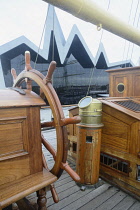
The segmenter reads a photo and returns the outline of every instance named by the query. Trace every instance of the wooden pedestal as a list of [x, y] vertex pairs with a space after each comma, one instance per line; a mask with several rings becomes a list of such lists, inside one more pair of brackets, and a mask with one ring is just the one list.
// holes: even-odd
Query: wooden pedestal
[[101, 135], [101, 127], [95, 128], [97, 127], [88, 126], [80, 124], [78, 126], [78, 131], [77, 150], [77, 155], [76, 170], [79, 175], [81, 180], [80, 183], [83, 184], [87, 184], [92, 185], [98, 182], [99, 174], [100, 155]]

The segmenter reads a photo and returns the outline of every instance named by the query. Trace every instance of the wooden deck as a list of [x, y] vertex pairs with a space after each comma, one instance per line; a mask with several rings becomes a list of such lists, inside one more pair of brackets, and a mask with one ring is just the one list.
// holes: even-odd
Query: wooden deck
[[[94, 209], [99, 210], [140, 210], [140, 202], [134, 198], [127, 194], [121, 190], [101, 180], [99, 182], [99, 187], [88, 188], [84, 191], [81, 190], [68, 174], [64, 171], [62, 175], [59, 180], [55, 183], [56, 190], [58, 194], [60, 202], [55, 204], [52, 198], [50, 191], [47, 192], [47, 204], [48, 210], [61, 210], [59, 209], [68, 210], [78, 210], [76, 209], [85, 210], [90, 210]], [[55, 140], [55, 130], [53, 129], [48, 131], [44, 131], [44, 134], [48, 140], [54, 144]], [[49, 159], [48, 164], [51, 168], [53, 161], [51, 155], [49, 155], [47, 151], [43, 149], [45, 153], [45, 156]], [[34, 203], [36, 202], [36, 195], [35, 193], [28, 196], [28, 197], [31, 202]], [[73, 169], [75, 169], [75, 165], [73, 163], [69, 163]]]
[[[61, 210], [59, 209], [68, 210], [78, 210], [76, 209], [85, 210], [95, 210], [93, 209], [100, 210], [140, 210], [140, 202], [126, 193], [119, 189], [102, 180], [99, 181], [99, 186], [97, 187], [88, 188], [84, 191], [81, 190], [68, 174], [64, 171], [62, 175], [59, 180], [55, 183], [55, 187], [58, 194], [59, 198], [60, 201], [58, 203], [54, 203], [50, 191], [47, 192], [47, 209], [50, 210]], [[55, 149], [56, 145], [56, 134], [54, 129], [49, 130], [43, 131], [44, 135], [49, 142], [54, 146]], [[50, 169], [53, 164], [53, 159], [46, 149], [43, 148], [44, 154], [48, 161], [48, 165]], [[28, 198], [32, 204], [36, 203], [37, 197], [36, 198], [36, 193], [34, 193], [28, 196]], [[17, 210], [18, 209], [16, 205], [17, 204], [13, 204], [13, 210]], [[71, 166], [74, 170], [76, 166], [72, 163], [70, 163]]]
[[[115, 187], [114, 187], [107, 183], [100, 180], [100, 186], [97, 188], [91, 188], [84, 190], [86, 191], [81, 191], [80, 187], [76, 185], [76, 184], [66, 172], [64, 172], [60, 179], [56, 182], [55, 187], [60, 199], [59, 203], [55, 204], [54, 203], [52, 198], [50, 192], [47, 193], [47, 198], [48, 198], [47, 202], [48, 210], [58, 210], [62, 209], [67, 210], [75, 210], [79, 209], [84, 210], [89, 210], [93, 209], [100, 210], [131, 210], [139, 210], [140, 208], [140, 202], [128, 195], [124, 192]], [[74, 168], [76, 167], [72, 164], [70, 165]]]

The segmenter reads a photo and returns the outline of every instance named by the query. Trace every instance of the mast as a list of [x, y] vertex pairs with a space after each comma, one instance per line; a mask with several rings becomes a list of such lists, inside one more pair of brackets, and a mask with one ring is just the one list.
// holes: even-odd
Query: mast
[[140, 30], [137, 29], [132, 26], [127, 24], [127, 23], [116, 17], [111, 13], [105, 10], [100, 7], [94, 2], [91, 0], [75, 0], [77, 1], [69, 0], [42, 0], [53, 5], [77, 17], [83, 20], [91, 23], [100, 27], [101, 26], [106, 30], [123, 38], [139, 46], [140, 46]]

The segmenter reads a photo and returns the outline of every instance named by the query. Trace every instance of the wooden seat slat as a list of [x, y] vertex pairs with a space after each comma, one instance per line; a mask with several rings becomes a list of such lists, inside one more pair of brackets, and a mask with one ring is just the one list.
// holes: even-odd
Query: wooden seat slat
[[53, 183], [57, 180], [57, 177], [45, 169], [43, 169], [43, 171], [36, 173], [32, 175], [28, 176], [25, 177], [10, 183], [7, 183], [0, 186], [0, 208], [3, 208], [20, 199], [36, 191]]

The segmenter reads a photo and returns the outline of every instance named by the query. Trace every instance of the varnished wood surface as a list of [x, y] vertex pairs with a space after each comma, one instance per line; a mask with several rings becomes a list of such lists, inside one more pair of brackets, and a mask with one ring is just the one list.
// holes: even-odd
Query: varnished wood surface
[[[139, 87], [140, 79], [140, 66], [136, 67], [132, 67], [117, 69], [110, 70], [106, 70], [109, 74], [109, 93], [110, 97], [119, 97], [136, 96], [140, 96], [140, 85]], [[118, 92], [117, 87], [117, 85], [120, 83], [124, 84], [124, 91], [122, 92]]]
[[43, 172], [39, 172], [29, 176], [27, 176], [21, 179], [19, 179], [10, 183], [10, 184], [8, 183], [0, 186], [0, 199], [1, 205], [2, 207], [6, 207], [7, 205], [20, 199], [26, 196], [31, 193], [36, 191], [50, 184], [51, 184], [57, 180], [57, 177], [53, 175], [45, 169], [44, 168]]
[[6, 90], [0, 90], [0, 104], [1, 108], [12, 107], [35, 106], [39, 105], [42, 106], [46, 105], [44, 101], [35, 93], [31, 91], [27, 90], [25, 90], [25, 93], [27, 94], [23, 95], [21, 94], [16, 91], [8, 89], [4, 89]]
[[[0, 109], [0, 119], [1, 117], [0, 124], [0, 185], [11, 182], [28, 175], [38, 172], [42, 171], [43, 166], [42, 165], [42, 158], [40, 128], [40, 107], [27, 107], [25, 108], [16, 108]], [[36, 159], [37, 155], [39, 157]]]
[[44, 187], [53, 182], [57, 180], [57, 178], [51, 174], [47, 173], [43, 169], [42, 159], [41, 136], [40, 113], [40, 109], [41, 105], [44, 105], [44, 101], [37, 95], [32, 92], [28, 91], [24, 92], [27, 94], [21, 95], [20, 93], [13, 90], [0, 90], [1, 97], [0, 98], [0, 207], [4, 208], [8, 205], [24, 197], [32, 192], [39, 190]]
[[[140, 120], [140, 112], [135, 112], [131, 110], [117, 104], [113, 103], [114, 102], [119, 101], [132, 100], [136, 102], [136, 103], [140, 103], [140, 97], [120, 97], [122, 98], [118, 97], [109, 97], [111, 98], [106, 98], [100, 99], [103, 104], [105, 105], [103, 106], [107, 105], [106, 109], [108, 109], [108, 113], [109, 111], [111, 116], [111, 112], [114, 112], [114, 116], [119, 115], [120, 115], [124, 116], [122, 120], [122, 121], [126, 123], [132, 121], [130, 122], [135, 121], [137, 120], [135, 119]], [[119, 111], [121, 112], [118, 112]]]
[[[110, 98], [101, 100], [103, 103], [103, 109], [102, 118], [104, 126], [102, 132], [102, 141], [101, 152], [114, 157], [119, 158], [128, 163], [128, 172], [124, 174], [120, 171], [116, 171], [110, 167], [104, 164], [101, 164], [100, 169], [100, 175], [111, 182], [116, 184], [122, 188], [132, 193], [137, 196], [140, 196], [140, 184], [137, 178], [137, 166], [140, 165], [140, 159], [138, 155], [140, 148], [140, 142], [139, 144], [140, 134], [139, 130], [140, 126], [140, 114], [129, 110], [118, 105], [114, 104], [114, 101], [120, 100], [129, 100], [124, 98]], [[134, 98], [135, 101], [139, 102], [138, 98]]]
[[[76, 166], [76, 170], [80, 177], [80, 183], [85, 184], [94, 184], [98, 182], [99, 174], [100, 156], [101, 135], [101, 129], [95, 129], [93, 128], [89, 130], [85, 126], [84, 128], [79, 126], [78, 130], [77, 149], [77, 155]], [[86, 137], [88, 136], [92, 138], [92, 142], [86, 142]]]

